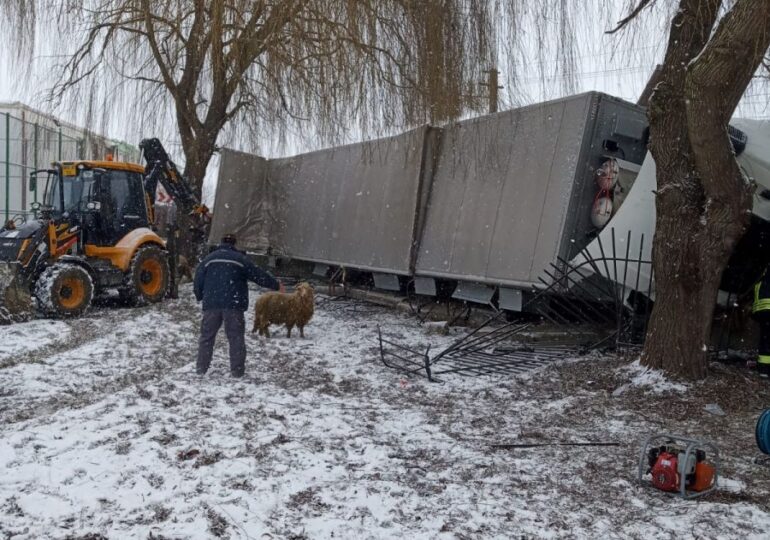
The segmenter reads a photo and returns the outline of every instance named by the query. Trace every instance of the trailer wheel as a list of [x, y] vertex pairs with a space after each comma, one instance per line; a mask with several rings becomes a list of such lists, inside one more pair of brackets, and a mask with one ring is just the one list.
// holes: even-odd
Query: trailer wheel
[[140, 248], [135, 254], [124, 279], [124, 284], [119, 290], [121, 298], [130, 305], [141, 305], [160, 302], [166, 294], [170, 275], [167, 254], [164, 250], [154, 245]]
[[90, 274], [83, 268], [74, 264], [56, 264], [45, 269], [36, 282], [35, 287], [35, 295], [40, 309], [48, 316], [61, 317], [73, 317], [81, 315], [88, 309], [93, 298], [94, 286]]

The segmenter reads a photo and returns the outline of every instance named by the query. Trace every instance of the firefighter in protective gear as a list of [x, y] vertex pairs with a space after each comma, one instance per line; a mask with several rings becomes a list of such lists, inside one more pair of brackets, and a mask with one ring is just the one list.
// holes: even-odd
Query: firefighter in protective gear
[[760, 375], [766, 378], [770, 376], [770, 273], [766, 270], [759, 282], [754, 285], [754, 300], [752, 308], [752, 315], [758, 323], [760, 327], [757, 368]]

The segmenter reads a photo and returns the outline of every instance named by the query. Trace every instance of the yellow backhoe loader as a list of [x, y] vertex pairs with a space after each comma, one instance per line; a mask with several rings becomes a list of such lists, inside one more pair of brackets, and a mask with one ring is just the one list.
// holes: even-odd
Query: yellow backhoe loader
[[45, 178], [43, 202], [33, 205], [36, 218], [21, 224], [7, 223], [0, 232], [0, 324], [27, 318], [36, 306], [45, 316], [65, 317], [78, 316], [87, 310], [94, 296], [107, 289], [115, 289], [125, 301], [134, 304], [159, 302], [165, 297], [169, 281], [169, 262], [165, 242], [154, 230], [154, 206], [155, 192], [159, 181], [181, 210], [194, 215], [196, 224], [205, 229], [210, 218], [208, 209], [201, 203], [157, 139], [144, 139], [140, 145], [146, 165], [113, 161], [78, 161], [53, 163], [50, 169], [34, 171], [30, 177], [30, 190]]

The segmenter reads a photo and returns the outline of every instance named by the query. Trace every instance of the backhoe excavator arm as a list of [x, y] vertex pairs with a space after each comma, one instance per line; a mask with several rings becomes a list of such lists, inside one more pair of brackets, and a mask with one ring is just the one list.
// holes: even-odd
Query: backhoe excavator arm
[[175, 164], [170, 158], [158, 138], [143, 139], [139, 146], [143, 153], [146, 164], [145, 169], [144, 188], [154, 212], [155, 193], [159, 182], [182, 211], [197, 218], [201, 225], [208, 224], [211, 218], [209, 209], [199, 199], [188, 182], [179, 171]]

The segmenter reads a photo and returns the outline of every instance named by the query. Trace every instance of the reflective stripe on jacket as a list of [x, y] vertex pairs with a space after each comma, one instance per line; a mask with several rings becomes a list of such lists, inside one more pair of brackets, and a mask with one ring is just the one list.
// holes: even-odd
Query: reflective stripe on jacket
[[766, 271], [758, 283], [756, 283], [754, 287], [754, 301], [752, 307], [752, 313], [757, 313], [757, 312], [770, 310], [770, 272]]
[[272, 275], [254, 265], [245, 254], [226, 244], [222, 244], [197, 266], [194, 282], [194, 292], [197, 299], [203, 302], [202, 310], [227, 309], [239, 309], [245, 311], [248, 306], [248, 290], [247, 281], [251, 281], [265, 288], [278, 290], [280, 284]]

